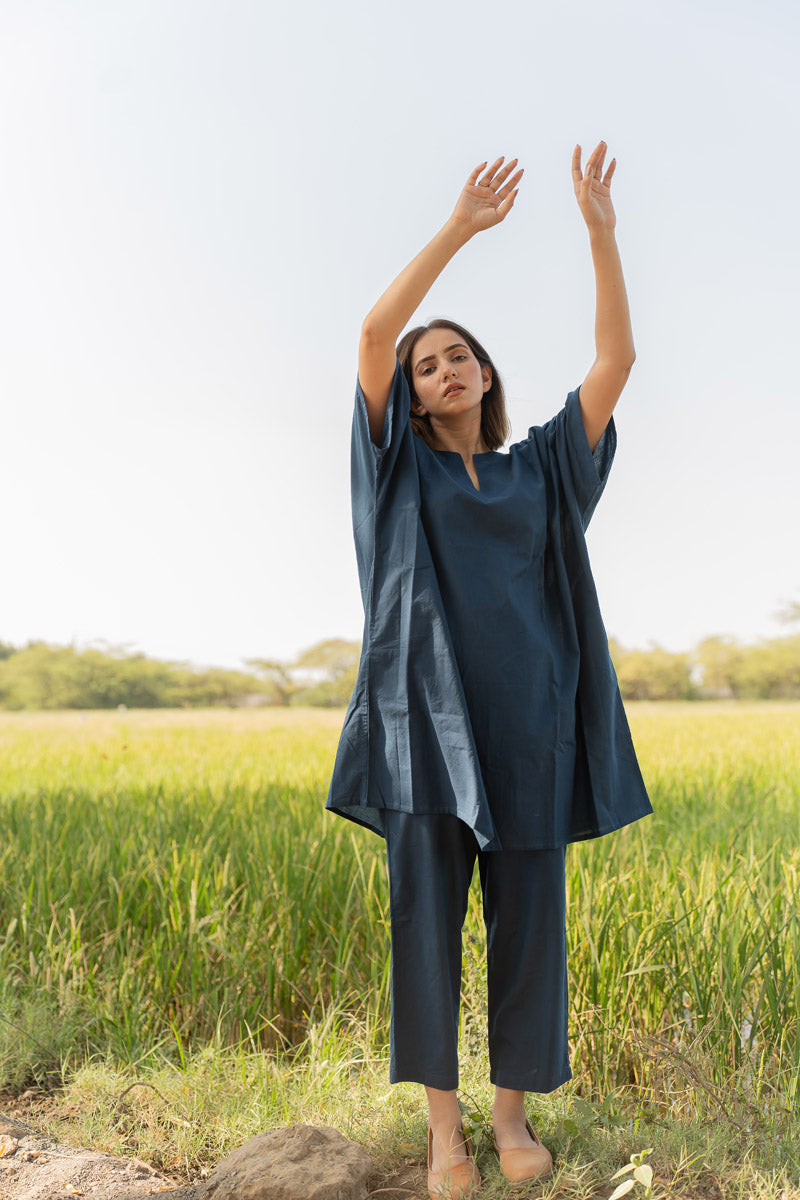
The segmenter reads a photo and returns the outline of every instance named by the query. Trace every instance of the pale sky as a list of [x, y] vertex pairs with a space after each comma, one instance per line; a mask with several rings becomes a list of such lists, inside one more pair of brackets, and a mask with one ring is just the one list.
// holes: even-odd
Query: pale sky
[[571, 149], [606, 139], [619, 164], [612, 189], [639, 357], [616, 413], [619, 447], [610, 479], [589, 531], [589, 548], [607, 631], [625, 645], [687, 649], [705, 634], [727, 633], [749, 640], [782, 632], [773, 615], [782, 602], [800, 597], [797, 446], [800, 439], [798, 197], [800, 193], [800, 7], [792, 0], [616, 0], [542, 5], [321, 0], [295, 5], [231, 0], [0, 0], [0, 388], [4, 431], [0, 485], [5, 549], [0, 608], [0, 640], [120, 644], [159, 657], [235, 666], [251, 655], [285, 658], [324, 637], [360, 637], [363, 621], [349, 511], [349, 440], [360, 323], [380, 292], [446, 219], [472, 166], [501, 154], [518, 155], [527, 174], [507, 222], [471, 242], [444, 273], [417, 316], [450, 316], [473, 329], [502, 370], [515, 441], [556, 412], [593, 359], [593, 282], [586, 232], [571, 191]]

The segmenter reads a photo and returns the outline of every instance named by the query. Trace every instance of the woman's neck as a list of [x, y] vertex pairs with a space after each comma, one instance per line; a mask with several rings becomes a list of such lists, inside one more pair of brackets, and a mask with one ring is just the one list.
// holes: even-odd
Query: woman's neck
[[458, 453], [467, 462], [471, 461], [473, 454], [486, 452], [487, 448], [482, 436], [480, 414], [477, 414], [477, 420], [471, 417], [461, 420], [446, 422], [433, 418], [430, 421], [433, 445], [435, 449]]

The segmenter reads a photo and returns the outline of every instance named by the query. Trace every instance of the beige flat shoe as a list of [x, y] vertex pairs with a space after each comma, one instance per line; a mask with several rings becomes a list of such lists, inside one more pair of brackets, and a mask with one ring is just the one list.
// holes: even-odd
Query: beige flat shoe
[[428, 1126], [428, 1190], [430, 1200], [457, 1200], [468, 1195], [481, 1184], [481, 1177], [475, 1164], [471, 1144], [465, 1135], [463, 1140], [468, 1156], [468, 1161], [455, 1164], [446, 1171], [435, 1172], [431, 1169], [432, 1153], [432, 1129]]
[[494, 1139], [495, 1148], [498, 1153], [502, 1173], [509, 1182], [521, 1182], [538, 1178], [547, 1174], [552, 1170], [553, 1162], [550, 1152], [544, 1147], [531, 1127], [530, 1123], [526, 1119], [526, 1127], [535, 1145], [533, 1146], [501, 1150]]

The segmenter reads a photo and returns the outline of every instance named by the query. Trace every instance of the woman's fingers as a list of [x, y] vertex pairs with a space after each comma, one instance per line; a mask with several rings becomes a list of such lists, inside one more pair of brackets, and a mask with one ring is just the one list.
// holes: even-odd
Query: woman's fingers
[[485, 161], [473, 170], [467, 180], [467, 185], [473, 186], [477, 184], [478, 177], [485, 168], [487, 164]]
[[515, 188], [502, 202], [497, 209], [497, 215], [498, 221], [502, 221], [510, 210], [513, 205], [518, 193], [518, 188]]
[[612, 159], [604, 176], [603, 167], [607, 150], [607, 143], [601, 140], [586, 160], [585, 167], [581, 167], [581, 146], [576, 144], [572, 158], [572, 172], [573, 180], [576, 191], [580, 188], [586, 195], [595, 179], [600, 186], [609, 187], [616, 167], [616, 159]]
[[497, 190], [495, 194], [502, 202], [508, 197], [513, 190], [518, 190], [518, 185], [524, 173], [524, 169], [520, 167], [514, 174], [505, 184], [505, 185]]
[[582, 215], [589, 229], [604, 229], [613, 230], [615, 226], [615, 216], [611, 202], [610, 185], [616, 166], [616, 160], [612, 158], [604, 175], [603, 170], [608, 147], [606, 141], [600, 141], [588, 157], [585, 166], [581, 169], [581, 146], [576, 144], [572, 158], [572, 174], [576, 199]]
[[467, 180], [467, 185], [475, 186], [488, 187], [495, 192], [503, 185], [518, 162], [517, 157], [511, 160], [503, 166], [505, 156], [500, 156], [488, 169], [486, 160], [474, 169], [470, 174]]
[[495, 174], [499, 169], [504, 161], [504, 156], [500, 156], [484, 173], [483, 177], [478, 181], [480, 186], [490, 186]]
[[505, 156], [500, 156], [488, 167], [486, 161], [474, 169], [467, 180], [467, 186], [476, 186], [489, 189], [498, 199], [501, 203], [508, 199], [518, 186], [523, 174], [523, 168], [515, 169], [519, 161], [516, 157], [505, 163]]
[[514, 158], [506, 164], [488, 184], [491, 190], [497, 192], [507, 179], [512, 170], [517, 166], [518, 159]]
[[593, 173], [599, 175], [601, 174], [607, 148], [607, 144], [604, 141], [600, 141], [595, 148], [590, 156], [588, 163], [592, 163]]

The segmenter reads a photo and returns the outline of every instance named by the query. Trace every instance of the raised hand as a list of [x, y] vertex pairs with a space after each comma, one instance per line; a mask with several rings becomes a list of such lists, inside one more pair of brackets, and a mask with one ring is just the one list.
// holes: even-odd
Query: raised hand
[[366, 403], [371, 437], [375, 445], [380, 445], [389, 396], [396, 367], [396, 343], [401, 333], [448, 262], [476, 233], [501, 222], [513, 206], [523, 170], [515, 170], [517, 158], [505, 165], [502, 156], [489, 167], [484, 162], [471, 173], [451, 215], [431, 240], [400, 273], [379, 298], [364, 320], [359, 349], [359, 378]]
[[519, 159], [514, 158], [503, 167], [504, 157], [500, 156], [490, 167], [485, 163], [478, 166], [470, 175], [457, 201], [451, 220], [466, 228], [470, 234], [487, 229], [501, 222], [507, 215], [513, 205], [523, 173], [523, 169], [514, 170]]
[[614, 230], [616, 219], [610, 194], [610, 185], [616, 166], [616, 160], [612, 159], [604, 176], [603, 168], [607, 147], [605, 142], [601, 140], [587, 160], [585, 170], [581, 170], [581, 146], [576, 144], [572, 160], [572, 175], [575, 194], [581, 212], [590, 231], [595, 230]]

